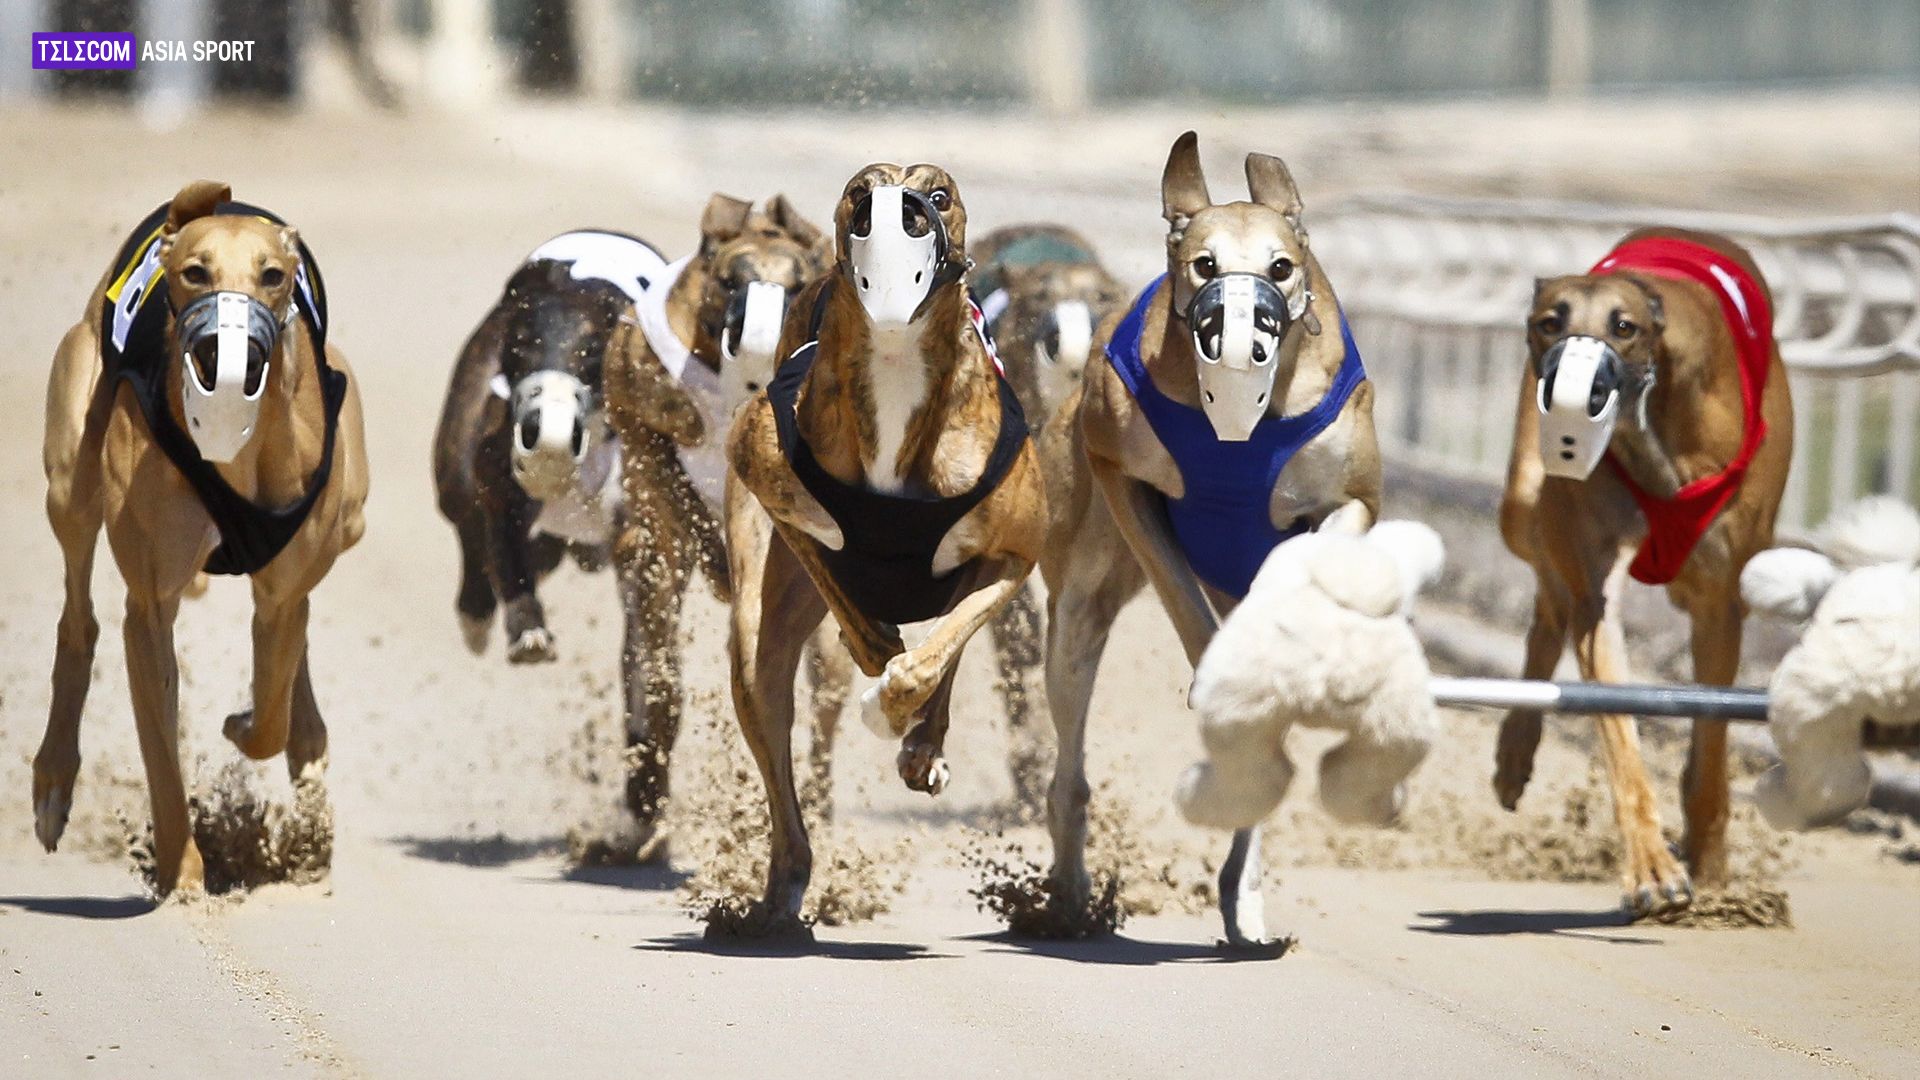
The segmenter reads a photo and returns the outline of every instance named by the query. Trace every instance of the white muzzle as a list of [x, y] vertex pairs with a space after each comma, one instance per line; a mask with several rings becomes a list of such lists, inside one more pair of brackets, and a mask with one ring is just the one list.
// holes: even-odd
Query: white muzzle
[[915, 195], [915, 217], [910, 226], [907, 191], [902, 185], [882, 185], [871, 189], [866, 235], [850, 230], [848, 252], [859, 300], [874, 324], [903, 325], [909, 323], [933, 289], [939, 260], [941, 228], [936, 213]]
[[591, 392], [578, 378], [564, 372], [543, 369], [522, 377], [512, 388], [511, 464], [514, 478], [530, 497], [545, 502], [561, 498], [577, 489], [581, 467], [590, 447]]
[[1618, 416], [1624, 367], [1619, 355], [1602, 340], [1585, 336], [1571, 336], [1550, 347], [1542, 357], [1537, 403], [1540, 412], [1539, 443], [1542, 464], [1547, 475], [1583, 480], [1589, 476], [1608, 449]]
[[[233, 461], [255, 433], [268, 373], [268, 364], [281, 326], [267, 306], [243, 292], [221, 291], [201, 296], [179, 314], [177, 333], [183, 353], [182, 407], [188, 433], [205, 460], [220, 463]], [[211, 367], [211, 383], [202, 381], [202, 368]]]
[[1187, 316], [1199, 362], [1198, 375], [1203, 409], [1220, 441], [1246, 441], [1270, 408], [1282, 341], [1290, 320], [1286, 299], [1275, 286], [1255, 274], [1232, 272], [1216, 278], [1196, 293]]
[[737, 322], [731, 311], [722, 331], [720, 344], [722, 355], [721, 375], [727, 402], [736, 403], [764, 388], [771, 382], [776, 364], [776, 355], [783, 324], [787, 297], [786, 288], [774, 282], [752, 281], [743, 288]]
[[1091, 311], [1083, 301], [1065, 301], [1056, 305], [1051, 312], [1050, 326], [1036, 344], [1036, 350], [1043, 394], [1050, 403], [1059, 404], [1081, 378], [1091, 351], [1092, 341]]

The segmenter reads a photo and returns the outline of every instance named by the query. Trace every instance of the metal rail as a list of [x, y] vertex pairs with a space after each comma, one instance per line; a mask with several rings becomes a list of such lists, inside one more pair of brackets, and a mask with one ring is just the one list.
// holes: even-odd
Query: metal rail
[[1494, 709], [1527, 709], [1572, 714], [1616, 714], [1692, 718], [1711, 718], [1762, 723], [1767, 719], [1767, 692], [1759, 689], [1694, 686], [1614, 684], [1469, 677], [1433, 677], [1429, 683], [1430, 693], [1438, 705]]

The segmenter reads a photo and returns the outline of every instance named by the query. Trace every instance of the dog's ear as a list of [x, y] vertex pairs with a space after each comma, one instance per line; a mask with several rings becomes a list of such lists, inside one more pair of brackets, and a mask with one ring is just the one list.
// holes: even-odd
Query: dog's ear
[[1176, 140], [1170, 152], [1163, 174], [1162, 189], [1163, 215], [1176, 236], [1183, 232], [1193, 217], [1212, 205], [1197, 149], [1197, 133], [1189, 129]]
[[767, 215], [779, 226], [804, 247], [811, 249], [824, 246], [827, 237], [820, 229], [799, 214], [787, 197], [782, 193], [774, 196], [767, 205]]
[[1287, 167], [1280, 158], [1262, 153], [1249, 153], [1245, 160], [1245, 170], [1248, 188], [1254, 202], [1280, 211], [1297, 231], [1299, 227], [1303, 208], [1297, 187]]
[[187, 223], [198, 218], [211, 215], [219, 204], [232, 200], [230, 186], [221, 182], [198, 179], [187, 184], [177, 193], [170, 205], [165, 231], [176, 232]]
[[740, 235], [744, 229], [752, 208], [750, 202], [716, 192], [710, 199], [703, 213], [701, 221], [701, 254], [711, 254], [719, 245]]

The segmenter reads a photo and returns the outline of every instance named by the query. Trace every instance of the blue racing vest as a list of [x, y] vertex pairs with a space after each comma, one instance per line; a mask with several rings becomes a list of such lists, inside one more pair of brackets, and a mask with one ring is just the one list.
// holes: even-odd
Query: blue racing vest
[[1300, 449], [1332, 424], [1366, 374], [1343, 312], [1339, 322], [1345, 349], [1343, 361], [1326, 395], [1308, 411], [1292, 416], [1263, 418], [1245, 443], [1220, 441], [1203, 410], [1176, 402], [1157, 389], [1142, 362], [1140, 348], [1149, 304], [1165, 280], [1164, 274], [1141, 293], [1105, 348], [1108, 360], [1182, 474], [1184, 497], [1164, 500], [1176, 540], [1200, 580], [1237, 599], [1244, 598], [1265, 557], [1283, 541], [1308, 529], [1304, 519], [1278, 530], [1271, 522], [1269, 508], [1272, 492], [1287, 464]]

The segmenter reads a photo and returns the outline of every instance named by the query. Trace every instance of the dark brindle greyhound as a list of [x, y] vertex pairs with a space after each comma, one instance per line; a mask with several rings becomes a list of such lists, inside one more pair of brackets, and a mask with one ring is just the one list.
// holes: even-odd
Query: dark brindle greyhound
[[654, 250], [637, 239], [603, 231], [563, 233], [538, 249], [511, 277], [503, 294], [465, 346], [456, 365], [434, 444], [434, 471], [440, 509], [457, 530], [463, 562], [457, 607], [470, 649], [483, 651], [496, 606], [503, 609], [508, 660], [517, 663], [548, 661], [556, 655], [534, 584], [570, 553], [589, 570], [604, 564], [619, 512], [619, 447], [606, 428], [601, 400], [602, 362], [615, 327], [665, 263]]

